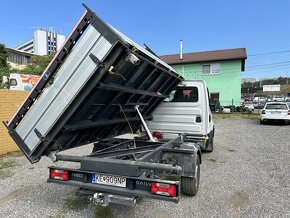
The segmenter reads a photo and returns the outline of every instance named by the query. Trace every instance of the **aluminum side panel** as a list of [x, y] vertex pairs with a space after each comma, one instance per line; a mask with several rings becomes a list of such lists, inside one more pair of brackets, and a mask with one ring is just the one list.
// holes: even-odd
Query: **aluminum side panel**
[[139, 50], [140, 50], [147, 55], [153, 59], [160, 63], [164, 66], [165, 66], [169, 69], [174, 72], [175, 70], [169, 65], [163, 61], [159, 58], [154, 55], [150, 52], [145, 49], [141, 46], [135, 42], [127, 36], [122, 33], [113, 27], [111, 25], [111, 27], [123, 40], [137, 48]]
[[64, 63], [58, 71], [53, 85], [46, 90], [44, 92], [38, 99], [19, 125], [16, 131], [24, 140], [32, 152], [36, 148], [40, 141], [33, 129], [37, 129], [44, 137], [48, 133], [58, 119], [64, 112], [66, 108], [70, 105], [74, 98], [82, 89], [86, 83], [90, 78], [96, 69], [96, 65], [89, 56], [92, 52], [100, 61], [106, 55], [112, 46], [96, 29], [90, 26], [83, 34], [82, 38], [78, 42], [71, 52]]

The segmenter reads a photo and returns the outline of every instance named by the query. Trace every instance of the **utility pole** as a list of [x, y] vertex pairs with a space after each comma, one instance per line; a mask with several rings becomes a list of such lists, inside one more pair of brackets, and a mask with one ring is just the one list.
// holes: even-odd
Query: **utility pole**
[[261, 72], [260, 74], [260, 89], [262, 85], [261, 76]]

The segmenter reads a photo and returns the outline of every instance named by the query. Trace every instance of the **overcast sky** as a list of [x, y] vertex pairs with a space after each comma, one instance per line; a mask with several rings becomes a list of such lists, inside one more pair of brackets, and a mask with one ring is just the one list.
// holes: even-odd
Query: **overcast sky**
[[[246, 65], [246, 70], [242, 77], [264, 78], [282, 76], [290, 76], [290, 1], [284, 0], [269, 1], [261, 0], [202, 0], [198, 1], [192, 0], [153, 0], [139, 1], [125, 0], [121, 1], [105, 0], [88, 0], [84, 2], [104, 20], [140, 44], [146, 43], [159, 55], [179, 53], [179, 41], [183, 38], [183, 52], [193, 52], [243, 47], [247, 48], [248, 58]], [[85, 10], [81, 4], [84, 0], [52, 0], [46, 1], [26, 0], [24, 1], [2, 1], [0, 17], [0, 43], [4, 43], [8, 47], [15, 47], [20, 43], [32, 38], [34, 30], [38, 27], [51, 27], [67, 36]]]

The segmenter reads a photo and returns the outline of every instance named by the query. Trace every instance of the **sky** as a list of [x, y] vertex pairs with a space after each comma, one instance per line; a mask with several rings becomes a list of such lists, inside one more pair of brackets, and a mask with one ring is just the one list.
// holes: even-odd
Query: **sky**
[[242, 76], [248, 78], [272, 78], [280, 76], [290, 76], [290, 0], [284, 0], [177, 0], [151, 0], [141, 1], [125, 0], [121, 1], [105, 0], [24, 0], [1, 1], [0, 26], [0, 43], [4, 43], [8, 47], [13, 48], [33, 37], [33, 31], [38, 27], [51, 27], [55, 30], [67, 36], [73, 28], [85, 10], [81, 2], [86, 3], [99, 17], [141, 45], [146, 44], [158, 55], [173, 54], [179, 53], [180, 38], [183, 40], [183, 53], [236, 48], [246, 48], [248, 57], [246, 64], [246, 69]]

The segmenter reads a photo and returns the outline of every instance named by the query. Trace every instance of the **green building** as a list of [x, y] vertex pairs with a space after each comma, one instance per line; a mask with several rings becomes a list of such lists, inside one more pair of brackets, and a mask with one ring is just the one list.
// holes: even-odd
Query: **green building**
[[170, 65], [181, 75], [187, 80], [203, 80], [207, 83], [211, 97], [211, 103], [214, 104], [217, 100], [220, 101], [220, 105], [226, 106], [227, 105], [232, 105], [239, 106], [241, 98], [241, 74], [245, 69], [245, 60], [247, 57], [245, 48], [239, 48], [235, 49], [218, 50], [212, 51], [167, 55], [161, 56], [161, 59]]

